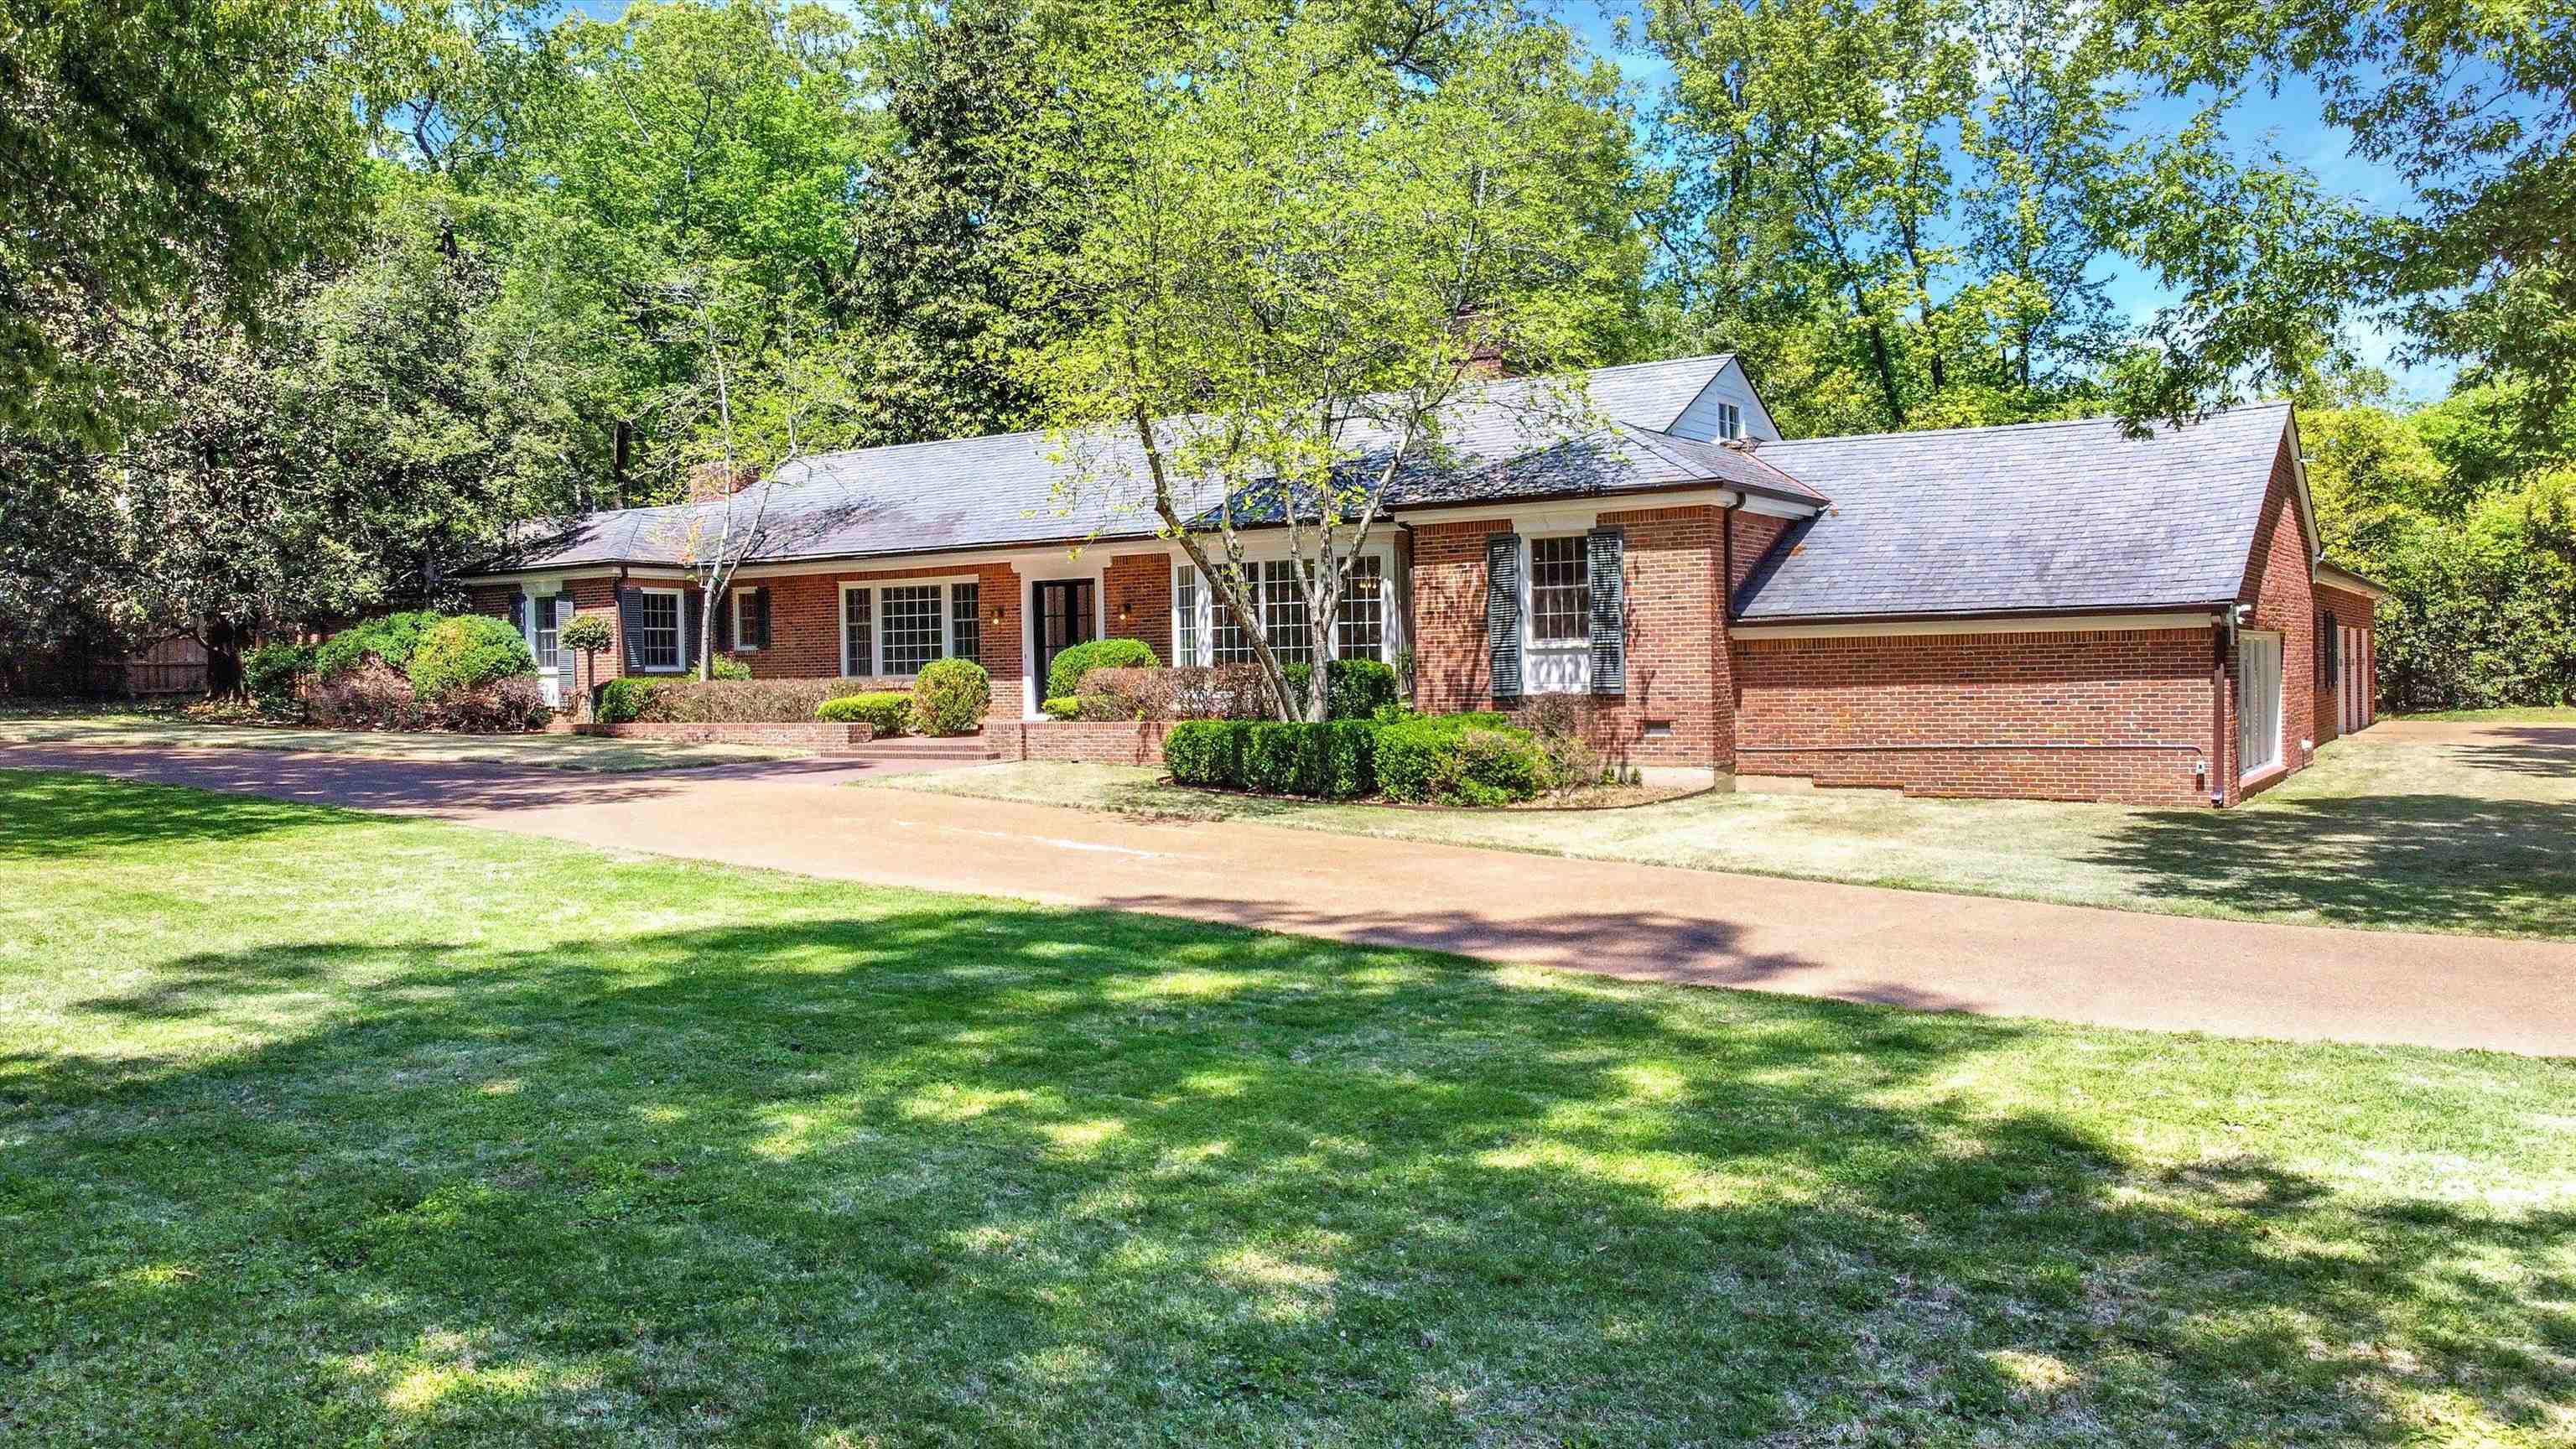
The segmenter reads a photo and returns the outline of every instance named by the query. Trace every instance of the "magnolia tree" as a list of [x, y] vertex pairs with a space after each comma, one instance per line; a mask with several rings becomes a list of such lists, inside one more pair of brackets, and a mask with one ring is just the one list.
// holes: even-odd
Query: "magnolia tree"
[[[1390, 486], [1459, 456], [1444, 427], [1485, 386], [1476, 359], [1497, 354], [1540, 376], [1589, 360], [1639, 262], [1618, 189], [1627, 141], [1611, 85], [1562, 28], [1491, 0], [1413, 14], [1390, 30], [1386, 11], [1310, 5], [1291, 12], [1222, 0], [1178, 29], [1086, 37], [1065, 93], [1075, 101], [1063, 144], [1076, 180], [1064, 193], [1085, 217], [1080, 246], [1065, 257], [1058, 302], [1085, 324], [1045, 354], [1040, 370], [1069, 472], [1066, 493], [1149, 513], [1196, 566], [1219, 617], [1237, 624], [1283, 718], [1301, 704], [1263, 625], [1262, 580], [1248, 562], [1246, 530], [1269, 529], [1283, 539], [1312, 660], [1329, 661], [1354, 563], [1383, 528]], [[1577, 382], [1515, 385], [1556, 421], [1584, 407]], [[1326, 690], [1304, 690], [1304, 716], [1323, 719]]]

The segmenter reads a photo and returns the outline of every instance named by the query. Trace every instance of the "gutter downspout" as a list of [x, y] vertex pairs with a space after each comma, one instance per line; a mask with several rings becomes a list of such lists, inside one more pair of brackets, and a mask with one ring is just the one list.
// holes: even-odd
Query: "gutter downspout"
[[2226, 749], [2227, 697], [2227, 666], [2235, 652], [2238, 626], [2237, 606], [2231, 601], [2220, 606], [2212, 620], [2214, 648], [2212, 672], [2213, 730], [2211, 742], [2209, 790], [2212, 808], [2226, 808], [2225, 768], [2230, 757]]

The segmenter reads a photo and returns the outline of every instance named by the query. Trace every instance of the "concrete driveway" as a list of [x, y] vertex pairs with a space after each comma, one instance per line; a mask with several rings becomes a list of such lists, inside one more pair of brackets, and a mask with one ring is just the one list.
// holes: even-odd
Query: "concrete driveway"
[[2576, 944], [2218, 921], [1397, 842], [1245, 824], [1161, 824], [1034, 805], [843, 788], [851, 769], [812, 761], [609, 778], [471, 765], [424, 766], [332, 756], [31, 745], [0, 749], [0, 767], [72, 770], [432, 817], [538, 836], [830, 877], [1179, 916], [1366, 943], [1416, 946], [1574, 970], [1935, 1009], [2037, 1016], [2123, 1027], [2576, 1054]]

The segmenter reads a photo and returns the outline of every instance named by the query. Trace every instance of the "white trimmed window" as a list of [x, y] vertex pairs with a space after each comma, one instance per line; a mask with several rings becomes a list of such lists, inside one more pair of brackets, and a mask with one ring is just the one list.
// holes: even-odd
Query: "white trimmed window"
[[1345, 659], [1379, 659], [1383, 658], [1386, 601], [1383, 560], [1374, 554], [1352, 559], [1337, 611], [1336, 656]]
[[650, 672], [678, 672], [682, 667], [682, 594], [679, 590], [643, 589], [638, 600], [638, 637], [637, 656], [643, 670]]
[[733, 653], [757, 652], [761, 646], [753, 625], [757, 617], [755, 611], [746, 608], [747, 601], [762, 592], [756, 588], [742, 588], [729, 591], [729, 607], [731, 611], [731, 634]]
[[2245, 632], [2238, 638], [2239, 750], [2240, 779], [2251, 779], [2283, 764], [2283, 646], [2281, 634]]
[[1540, 646], [1589, 641], [1588, 579], [1584, 537], [1578, 535], [1532, 538], [1529, 542], [1530, 635], [1533, 643]]
[[[1212, 664], [1249, 663], [1255, 658], [1250, 636], [1191, 563], [1175, 563], [1173, 591], [1175, 657], [1179, 662]], [[1384, 660], [1390, 623], [1389, 569], [1385, 556], [1373, 553], [1354, 558], [1336, 614], [1334, 657]], [[1273, 652], [1286, 664], [1313, 663], [1308, 607], [1294, 561], [1276, 560], [1245, 565], [1255, 586], [1254, 607]]]
[[1717, 423], [1717, 436], [1725, 440], [1745, 437], [1742, 410], [1739, 405], [1730, 402], [1716, 403]]
[[912, 676], [930, 663], [949, 657], [979, 659], [981, 642], [980, 583], [927, 581], [842, 587], [842, 663], [845, 676]]
[[1274, 656], [1284, 665], [1313, 663], [1313, 648], [1309, 608], [1300, 575], [1300, 566], [1291, 560], [1272, 560], [1262, 566], [1262, 615], [1267, 641]]
[[553, 671], [560, 667], [558, 601], [554, 596], [530, 599], [528, 607], [532, 610], [531, 649], [540, 672]]

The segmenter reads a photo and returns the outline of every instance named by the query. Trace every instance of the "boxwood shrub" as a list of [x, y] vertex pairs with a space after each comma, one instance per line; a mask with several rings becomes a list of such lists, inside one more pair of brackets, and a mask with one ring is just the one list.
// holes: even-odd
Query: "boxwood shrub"
[[923, 666], [916, 676], [911, 694], [911, 730], [927, 736], [950, 736], [970, 734], [979, 730], [992, 701], [989, 673], [976, 661], [946, 657]]
[[1129, 638], [1111, 638], [1074, 645], [1057, 654], [1049, 665], [1045, 693], [1046, 698], [1077, 696], [1082, 676], [1094, 668], [1114, 667], [1149, 668], [1161, 667], [1162, 662], [1149, 645], [1140, 640]]
[[816, 708], [814, 717], [825, 722], [870, 724], [879, 737], [904, 734], [913, 712], [914, 702], [912, 695], [897, 691], [871, 691], [839, 696], [824, 700]]
[[657, 682], [633, 677], [619, 677], [608, 680], [600, 686], [599, 697], [594, 709], [595, 720], [603, 724], [621, 724], [638, 721], [650, 704]]
[[1164, 750], [1166, 767], [1176, 783], [1333, 799], [1359, 798], [1376, 792], [1375, 751], [1377, 727], [1366, 722], [1186, 721], [1166, 732]]
[[1494, 714], [1471, 713], [1445, 716], [1417, 716], [1378, 726], [1374, 764], [1378, 785], [1389, 798], [1413, 802], [1477, 806], [1501, 805], [1533, 798], [1549, 786], [1548, 762], [1534, 737]]
[[422, 631], [413, 649], [406, 672], [419, 699], [434, 705], [512, 677], [533, 675], [537, 665], [522, 635], [505, 620], [479, 615], [443, 617]]
[[[829, 699], [870, 691], [870, 682], [856, 679], [717, 679], [703, 681], [686, 677], [625, 678], [605, 684], [599, 714], [601, 722], [708, 723], [801, 723], [816, 720], [818, 707]], [[632, 699], [634, 712], [621, 718], [611, 718], [608, 692], [612, 690]]]
[[1055, 720], [1072, 720], [1079, 717], [1082, 707], [1080, 698], [1070, 697], [1055, 697], [1042, 701], [1041, 712]]

